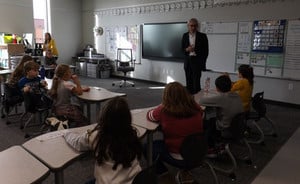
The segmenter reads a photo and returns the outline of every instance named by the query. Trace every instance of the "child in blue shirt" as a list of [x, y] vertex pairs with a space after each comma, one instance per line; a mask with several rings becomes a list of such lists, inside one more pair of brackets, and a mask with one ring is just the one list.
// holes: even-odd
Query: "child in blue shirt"
[[24, 72], [25, 76], [20, 79], [18, 83], [18, 85], [24, 97], [25, 104], [25, 108], [27, 112], [31, 112], [34, 113], [36, 109], [44, 105], [41, 99], [43, 92], [43, 90], [46, 90], [47, 84], [47, 82], [43, 80], [38, 76], [39, 72], [39, 66], [36, 62], [32, 61], [28, 61], [24, 66]]

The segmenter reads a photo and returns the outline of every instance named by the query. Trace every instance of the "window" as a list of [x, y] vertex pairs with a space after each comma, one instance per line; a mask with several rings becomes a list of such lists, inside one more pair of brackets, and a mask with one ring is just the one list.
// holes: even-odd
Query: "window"
[[50, 0], [33, 0], [33, 10], [35, 34], [35, 43], [43, 43], [44, 38], [44, 34], [45, 32], [49, 32], [51, 31], [50, 20]]

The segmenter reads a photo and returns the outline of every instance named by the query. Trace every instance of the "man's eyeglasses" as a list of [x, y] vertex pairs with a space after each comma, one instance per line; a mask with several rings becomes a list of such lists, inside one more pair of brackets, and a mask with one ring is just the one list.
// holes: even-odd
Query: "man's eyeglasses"
[[195, 24], [191, 24], [188, 26], [193, 27], [197, 27], [197, 25]]

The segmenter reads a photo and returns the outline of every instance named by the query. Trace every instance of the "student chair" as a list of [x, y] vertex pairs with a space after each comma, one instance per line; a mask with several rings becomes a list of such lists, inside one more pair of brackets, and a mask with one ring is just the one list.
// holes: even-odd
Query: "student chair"
[[158, 177], [156, 173], [156, 168], [155, 170], [156, 165], [154, 164], [144, 169], [136, 175], [132, 183], [133, 184], [158, 184]]
[[[252, 165], [253, 161], [253, 153], [252, 149], [249, 144], [245, 138], [246, 124], [245, 114], [243, 113], [239, 113], [232, 120], [230, 128], [227, 129], [226, 133], [222, 132], [222, 135], [219, 141], [225, 144], [225, 150], [224, 154], [225, 154], [229, 157], [230, 161], [231, 162], [230, 167], [221, 167], [216, 164], [213, 164], [213, 168], [218, 171], [222, 172], [229, 175], [233, 182], [236, 178], [235, 172], [237, 168], [237, 163], [236, 158], [233, 154], [231, 149], [230, 148], [233, 144], [236, 145], [241, 145], [245, 146], [246, 150], [247, 151], [239, 151], [239, 154], [242, 154], [243, 158], [242, 158], [248, 165]], [[254, 168], [256, 167], [255, 165]]]
[[116, 71], [124, 72], [123, 73], [124, 75], [123, 80], [114, 82], [112, 84], [113, 86], [117, 84], [118, 82], [119, 87], [127, 86], [125, 85], [130, 85], [133, 87], [136, 85], [132, 82], [128, 81], [127, 80], [126, 74], [129, 72], [133, 72], [135, 69], [135, 60], [133, 59], [132, 50], [132, 49], [117, 48], [117, 59], [115, 60], [116, 66]]
[[[270, 135], [277, 138], [276, 127], [271, 119], [266, 116], [266, 105], [264, 101], [264, 92], [259, 92], [255, 94], [252, 100], [252, 107], [254, 110], [255, 111], [251, 111], [247, 114], [246, 119], [249, 120], [249, 127], [251, 126], [252, 127], [257, 129], [259, 137], [256, 139], [251, 138], [251, 128], [248, 129], [248, 132], [247, 132], [249, 136], [248, 141], [250, 143], [260, 144], [264, 144], [264, 139], [265, 135]], [[269, 132], [264, 131], [262, 128], [263, 123], [259, 120], [264, 120], [269, 124], [270, 130]], [[258, 122], [261, 122], [259, 125]]]
[[184, 140], [181, 145], [180, 149], [180, 153], [183, 159], [184, 164], [180, 166], [165, 162], [164, 164], [169, 168], [175, 167], [176, 172], [175, 173], [175, 178], [176, 184], [181, 184], [194, 182], [192, 181], [194, 180], [184, 179], [183, 174], [188, 173], [195, 181], [196, 171], [195, 169], [202, 167], [206, 165], [210, 168], [209, 169], [213, 176], [215, 183], [219, 184], [218, 178], [211, 164], [206, 160], [205, 159], [206, 153], [207, 155], [208, 146], [205, 138], [203, 134], [202, 133], [198, 133], [187, 136]]
[[6, 118], [6, 124], [10, 124], [12, 123], [9, 118], [12, 117], [17, 116], [22, 114], [23, 113], [18, 113], [18, 109], [21, 105], [22, 107], [22, 103], [24, 100], [23, 96], [21, 95], [17, 85], [13, 86], [7, 83], [4, 83], [4, 91], [2, 104], [1, 109], [1, 118]]
[[[29, 116], [27, 120], [23, 122], [22, 120], [21, 123], [20, 128], [21, 130], [22, 128], [25, 133], [25, 138], [27, 138], [31, 136], [39, 135], [46, 132], [50, 131], [50, 127], [46, 121], [47, 118], [50, 113], [50, 109], [52, 108], [52, 100], [45, 94], [46, 92], [42, 90], [42, 94], [34, 96], [34, 98], [28, 94], [24, 94], [24, 102], [26, 114], [23, 117]], [[40, 125], [40, 129], [37, 131], [29, 133], [28, 129], [30, 125], [34, 126], [35, 125]]]

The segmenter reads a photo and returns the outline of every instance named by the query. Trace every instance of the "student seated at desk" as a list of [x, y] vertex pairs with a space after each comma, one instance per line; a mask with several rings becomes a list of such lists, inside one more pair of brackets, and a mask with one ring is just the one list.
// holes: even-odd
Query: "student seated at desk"
[[81, 134], [69, 132], [64, 135], [67, 142], [78, 151], [83, 151], [92, 150], [96, 159], [94, 173], [95, 181], [88, 182], [90, 184], [94, 183], [99, 184], [131, 184], [134, 178], [141, 170], [141, 168], [138, 159], [140, 159], [142, 154], [142, 147], [136, 131], [132, 126], [132, 116], [127, 101], [121, 97], [115, 97], [107, 102], [101, 109], [98, 123], [94, 129]]
[[76, 95], [80, 95], [84, 92], [90, 91], [88, 87], [82, 89], [79, 79], [77, 75], [72, 75], [71, 71], [69, 66], [64, 64], [59, 64], [55, 70], [55, 75], [53, 79], [52, 86], [49, 92], [49, 94], [53, 100], [53, 105], [52, 112], [57, 116], [62, 116], [66, 117], [69, 121], [69, 127], [75, 127], [84, 126], [89, 124], [87, 117], [84, 116], [83, 111], [77, 98]]
[[29, 61], [34, 61], [32, 57], [28, 55], [24, 55], [16, 67], [13, 72], [10, 76], [8, 80], [8, 84], [12, 87], [13, 87], [17, 86], [19, 81], [24, 75], [24, 67], [25, 63], [27, 63]]
[[216, 145], [216, 138], [221, 136], [221, 132], [226, 133], [226, 129], [229, 128], [233, 118], [239, 113], [243, 112], [243, 108], [241, 100], [238, 94], [230, 91], [232, 83], [230, 79], [227, 75], [220, 75], [215, 81], [216, 89], [218, 93], [216, 95], [202, 96], [200, 99], [199, 103], [204, 106], [212, 107], [216, 107], [216, 118], [209, 119], [204, 122], [204, 128], [206, 136], [208, 140], [208, 144], [209, 148], [208, 153], [211, 157], [215, 156], [221, 150], [217, 150]]
[[42, 108], [48, 104], [43, 104], [43, 102], [41, 99], [43, 92], [42, 90], [46, 90], [47, 84], [47, 82], [43, 80], [38, 76], [39, 72], [39, 66], [36, 62], [32, 61], [28, 61], [24, 66], [24, 70], [25, 76], [21, 78], [18, 84], [23, 94], [25, 103], [25, 108], [27, 112], [35, 113], [33, 112], [35, 112], [37, 108]]
[[243, 64], [244, 65], [240, 65], [238, 69], [238, 74], [239, 80], [238, 80], [232, 84], [231, 91], [236, 92], [238, 93], [241, 98], [243, 105], [244, 111], [246, 112], [250, 111], [251, 104], [251, 100], [253, 88], [253, 82], [254, 84], [253, 77], [254, 79], [253, 69], [251, 66]]
[[46, 67], [50, 68], [54, 68], [53, 69], [49, 69], [45, 71], [47, 72], [45, 73], [47, 78], [52, 79], [54, 75], [54, 71], [57, 65], [56, 60], [58, 59], [54, 57], [51, 50], [47, 50], [46, 53], [45, 59], [45, 63]]
[[178, 82], [172, 82], [167, 84], [164, 90], [161, 104], [147, 113], [147, 119], [154, 122], [158, 122], [161, 126], [162, 131], [164, 136], [164, 140], [154, 141], [153, 146], [153, 158], [157, 158], [158, 154], [160, 156], [157, 165], [157, 173], [161, 174], [167, 171], [167, 170], [161, 161], [164, 161], [172, 165], [178, 165], [183, 164], [182, 158], [180, 154], [180, 147], [185, 137], [192, 134], [197, 133], [203, 132], [203, 127], [202, 123], [203, 119], [203, 112], [199, 104], [195, 102], [194, 98], [189, 93], [183, 85]]
[[28, 55], [24, 55], [17, 66], [14, 70], [13, 72], [10, 76], [5, 86], [5, 99], [3, 100], [3, 104], [5, 108], [6, 112], [8, 112], [10, 107], [12, 107], [18, 103], [23, 102], [23, 95], [21, 91], [18, 86], [18, 83], [20, 79], [24, 76], [24, 64], [28, 62], [29, 61], [33, 61], [33, 59], [32, 57]]

